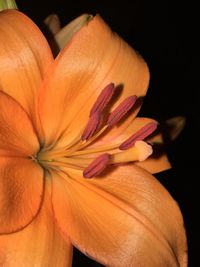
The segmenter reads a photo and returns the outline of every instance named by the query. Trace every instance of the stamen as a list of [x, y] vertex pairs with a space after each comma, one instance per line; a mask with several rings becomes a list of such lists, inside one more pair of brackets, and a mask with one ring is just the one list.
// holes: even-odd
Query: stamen
[[93, 177], [98, 175], [101, 174], [104, 169], [105, 169], [109, 162], [110, 158], [110, 154], [106, 153], [104, 154], [103, 154], [98, 157], [84, 170], [83, 175], [86, 178], [93, 178]]
[[122, 102], [119, 105], [110, 115], [108, 118], [107, 125], [111, 127], [112, 126], [118, 123], [126, 114], [134, 105], [137, 99], [137, 96], [134, 95], [127, 98]]
[[90, 117], [86, 127], [81, 137], [82, 141], [87, 140], [93, 136], [98, 128], [99, 125], [101, 121], [101, 114], [98, 112], [95, 113]]
[[94, 113], [98, 112], [102, 112], [104, 109], [108, 104], [112, 97], [115, 91], [115, 88], [113, 83], [111, 83], [107, 85], [102, 91], [98, 97], [92, 108], [90, 112], [90, 118]]
[[149, 123], [143, 127], [137, 132], [134, 134], [120, 145], [119, 148], [121, 150], [125, 150], [130, 148], [137, 142], [135, 141], [143, 140], [155, 131], [157, 127], [157, 123], [153, 122], [152, 122], [150, 123]]

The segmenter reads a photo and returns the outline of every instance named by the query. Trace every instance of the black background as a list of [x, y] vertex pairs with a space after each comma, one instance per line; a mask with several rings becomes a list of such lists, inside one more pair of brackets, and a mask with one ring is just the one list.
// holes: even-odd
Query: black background
[[[117, 2], [111, 0], [81, 1], [76, 0], [72, 1], [67, 0], [51, 1], [27, 1], [19, 0], [17, 3], [20, 10], [27, 14], [40, 26], [43, 19], [48, 15], [52, 13], [58, 14], [63, 25], [79, 15], [83, 13], [100, 14], [109, 25], [131, 45], [140, 52], [147, 62], [149, 66], [151, 74], [151, 80], [148, 93], [143, 105], [140, 115], [152, 117], [162, 122], [171, 117], [179, 115], [185, 116], [187, 120], [186, 127], [179, 137], [168, 149], [169, 157], [173, 165], [173, 169], [156, 176], [170, 192], [180, 205], [185, 221], [188, 239], [189, 249], [189, 267], [199, 266], [198, 261], [199, 256], [197, 252], [199, 237], [199, 229], [197, 216], [199, 212], [199, 190], [198, 181], [200, 177], [199, 172], [199, 147], [198, 132], [199, 118], [198, 112], [199, 102], [198, 96], [199, 84], [199, 46], [197, 42], [197, 38], [199, 34], [198, 9], [192, 1], [184, 3], [175, 1], [129, 1], [125, 0]], [[94, 263], [76, 251], [75, 254], [74, 267], [81, 266], [99, 266]]]

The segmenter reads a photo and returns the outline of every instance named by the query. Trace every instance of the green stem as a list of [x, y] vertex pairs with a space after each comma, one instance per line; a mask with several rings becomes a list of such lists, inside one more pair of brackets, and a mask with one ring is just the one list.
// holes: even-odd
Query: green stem
[[0, 0], [0, 11], [7, 9], [18, 9], [16, 4], [15, 1], [16, 0]]

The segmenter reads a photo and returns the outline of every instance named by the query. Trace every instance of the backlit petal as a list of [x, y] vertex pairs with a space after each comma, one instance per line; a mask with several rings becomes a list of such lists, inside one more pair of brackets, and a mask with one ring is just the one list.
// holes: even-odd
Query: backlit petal
[[165, 124], [168, 136], [169, 136], [170, 141], [174, 141], [181, 133], [184, 129], [186, 125], [186, 117], [182, 116], [175, 116], [165, 121]]
[[68, 42], [69, 42], [73, 35], [81, 29], [84, 25], [88, 24], [89, 20], [93, 17], [92, 16], [87, 14], [84, 14], [80, 16], [73, 20], [60, 30], [61, 31], [55, 32], [55, 37], [54, 35], [55, 41], [56, 43], [59, 49], [59, 50], [63, 49]]
[[56, 56], [58, 54], [59, 50], [59, 46], [55, 40], [55, 34], [59, 32], [61, 29], [61, 23], [59, 17], [55, 14], [51, 14], [43, 21], [43, 25], [45, 36], [47, 39], [52, 51], [53, 55]]
[[53, 14], [49, 15], [49, 16], [45, 18], [44, 23], [44, 24], [46, 27], [49, 33], [51, 33], [52, 36], [53, 34], [53, 36], [61, 30], [61, 25], [59, 17], [55, 14]]
[[23, 14], [16, 10], [6, 10], [0, 13], [0, 85], [1, 89], [18, 101], [33, 118], [35, 115], [35, 103], [37, 99], [38, 91], [40, 85], [48, 66], [52, 63], [53, 59], [50, 49], [47, 42], [42, 34], [35, 24], [27, 17]]
[[4, 93], [0, 91], [0, 156], [4, 155], [4, 156], [8, 155], [29, 156], [36, 154], [39, 149], [39, 143], [30, 120], [23, 108], [11, 97]]
[[43, 194], [43, 170], [39, 165], [32, 161], [28, 159], [9, 157], [8, 158], [0, 157], [0, 234], [9, 233], [15, 232], [23, 228], [33, 220], [37, 214], [40, 208], [42, 202]]
[[[112, 33], [110, 29], [99, 16], [96, 16], [86, 25], [81, 28], [72, 38], [61, 52], [55, 61], [54, 66], [49, 73], [47, 78], [44, 83], [44, 88], [40, 96], [40, 112], [46, 144], [52, 143], [60, 137], [59, 146], [71, 141], [75, 134], [78, 135], [82, 131], [86, 124], [89, 116], [90, 109], [103, 88], [107, 85], [113, 82], [117, 85], [122, 85], [123, 88], [120, 93], [120, 87], [118, 90], [120, 97], [115, 103], [113, 108], [126, 97], [130, 95], [144, 96], [146, 93], [149, 77], [148, 69], [143, 59], [118, 36]], [[137, 107], [132, 115], [134, 118], [140, 107]]]
[[70, 172], [70, 170], [65, 170], [71, 177], [53, 174], [53, 203], [56, 219], [63, 232], [69, 235], [73, 244], [79, 248], [82, 252], [107, 266], [116, 267], [122, 267], [140, 266], [147, 267], [151, 266], [158, 267], [176, 267], [186, 267], [187, 256], [186, 255], [186, 243], [182, 217], [176, 203], [167, 192], [152, 175], [138, 167], [121, 167], [112, 172], [108, 172], [108, 174], [95, 179], [87, 180], [81, 177], [78, 171]]
[[45, 191], [44, 202], [40, 212], [33, 222], [28, 226], [24, 229], [16, 233], [8, 235], [0, 235], [0, 266], [13, 267], [13, 266], [28, 267], [70, 267], [72, 259], [72, 246], [67, 238], [63, 240], [55, 223], [53, 218], [51, 204], [50, 193], [46, 187]]

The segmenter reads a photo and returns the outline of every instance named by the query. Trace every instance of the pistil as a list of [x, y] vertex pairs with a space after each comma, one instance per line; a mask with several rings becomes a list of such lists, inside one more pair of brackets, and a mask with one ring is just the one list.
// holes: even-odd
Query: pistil
[[113, 164], [120, 163], [124, 163], [138, 161], [143, 161], [149, 157], [152, 153], [153, 151], [151, 145], [150, 145], [143, 141], [136, 141], [135, 145], [129, 149], [125, 150], [124, 152], [120, 152], [113, 155], [111, 163], [115, 163]]

